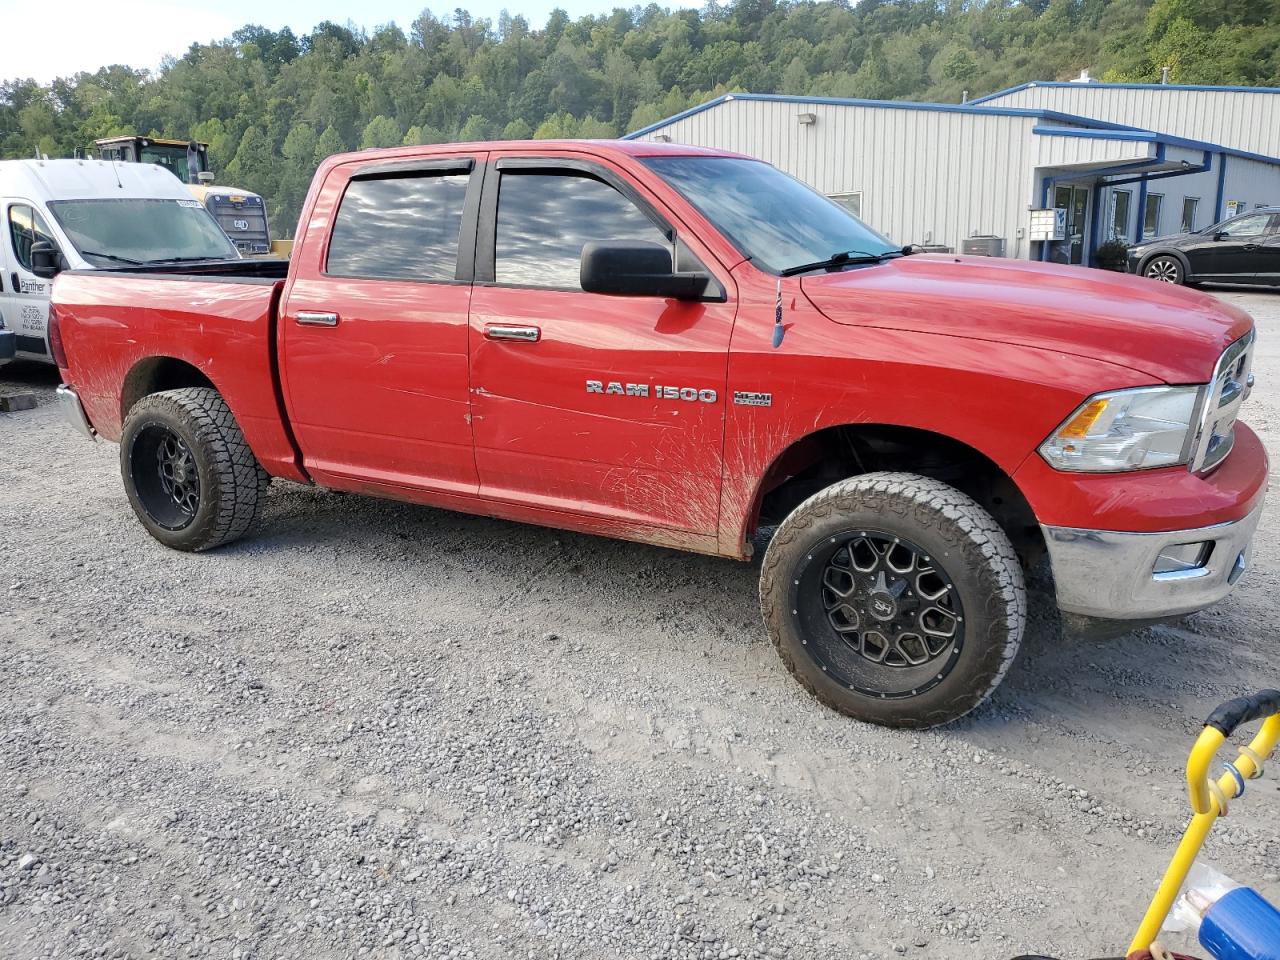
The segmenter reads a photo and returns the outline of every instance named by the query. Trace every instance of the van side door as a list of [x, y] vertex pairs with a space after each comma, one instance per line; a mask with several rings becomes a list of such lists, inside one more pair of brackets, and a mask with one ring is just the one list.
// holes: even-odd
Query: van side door
[[16, 358], [52, 362], [47, 340], [47, 320], [52, 281], [35, 275], [31, 270], [30, 249], [35, 242], [44, 241], [52, 244], [57, 250], [60, 246], [49, 227], [44, 215], [35, 204], [19, 199], [3, 200], [3, 236], [0, 241], [3, 252], [3, 292], [0, 296], [0, 314], [4, 316], [5, 326], [16, 334]]

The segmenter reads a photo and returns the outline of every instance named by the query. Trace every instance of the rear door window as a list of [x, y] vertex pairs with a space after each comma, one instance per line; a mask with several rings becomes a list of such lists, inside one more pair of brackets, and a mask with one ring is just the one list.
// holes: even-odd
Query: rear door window
[[460, 226], [470, 174], [453, 171], [439, 174], [426, 173], [352, 180], [344, 193], [331, 234], [326, 272], [335, 276], [425, 281], [454, 281], [457, 277]]

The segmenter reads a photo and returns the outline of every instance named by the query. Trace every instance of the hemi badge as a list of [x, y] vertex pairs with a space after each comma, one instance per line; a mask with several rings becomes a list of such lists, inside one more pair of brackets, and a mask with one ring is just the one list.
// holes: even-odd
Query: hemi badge
[[770, 407], [772, 404], [772, 393], [740, 391], [734, 391], [734, 405], [740, 405], [762, 407]]

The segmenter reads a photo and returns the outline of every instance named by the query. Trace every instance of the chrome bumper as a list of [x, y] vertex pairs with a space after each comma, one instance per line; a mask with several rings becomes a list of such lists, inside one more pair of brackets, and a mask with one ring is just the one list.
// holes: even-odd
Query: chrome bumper
[[56, 396], [61, 410], [68, 423], [78, 432], [90, 440], [96, 440], [96, 432], [89, 421], [78, 396], [74, 389], [62, 383], [56, 389]]
[[[1155, 619], [1189, 613], [1203, 608], [1225, 597], [1242, 576], [1249, 561], [1250, 544], [1262, 511], [1261, 504], [1242, 520], [1201, 528], [1159, 533], [1136, 533], [1042, 526], [1056, 584], [1058, 606], [1065, 612], [1103, 619]], [[1166, 573], [1153, 573], [1158, 556], [1168, 547], [1210, 541], [1214, 546], [1203, 566]]]

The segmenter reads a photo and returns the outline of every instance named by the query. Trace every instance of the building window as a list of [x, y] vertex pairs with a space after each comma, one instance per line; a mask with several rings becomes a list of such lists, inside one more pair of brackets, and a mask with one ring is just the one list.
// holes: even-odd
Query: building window
[[830, 195], [830, 198], [843, 207], [856, 217], [861, 218], [862, 214], [862, 191], [855, 192], [843, 193]]
[[1183, 199], [1181, 226], [1181, 232], [1188, 233], [1195, 231], [1195, 224], [1198, 202], [1198, 198], [1187, 197]]
[[1159, 194], [1147, 194], [1145, 205], [1143, 231], [1143, 237], [1152, 237], [1159, 236], [1159, 226], [1163, 196]]
[[1116, 239], [1127, 241], [1130, 237], [1131, 191], [1125, 190], [1115, 190], [1112, 197], [1112, 236]]

